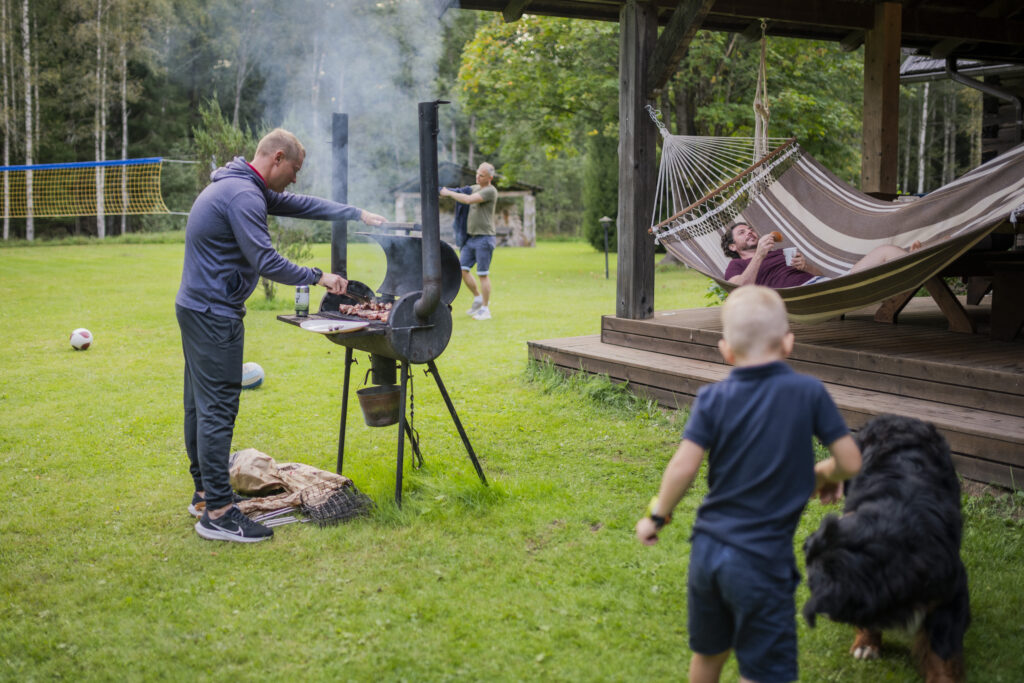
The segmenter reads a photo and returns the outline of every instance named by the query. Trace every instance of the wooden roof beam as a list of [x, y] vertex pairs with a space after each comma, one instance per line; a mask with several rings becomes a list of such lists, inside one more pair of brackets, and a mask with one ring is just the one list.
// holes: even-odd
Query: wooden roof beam
[[530, 2], [530, 0], [510, 0], [502, 11], [503, 18], [506, 23], [514, 22], [521, 18]]
[[[1016, 10], [1018, 0], [996, 0], [978, 12], [978, 17], [989, 18], [997, 18], [1010, 16], [1012, 12]], [[934, 45], [930, 51], [933, 58], [945, 59], [959, 46], [965, 41], [958, 39], [945, 39]]]
[[848, 33], [843, 39], [839, 41], [840, 49], [844, 52], [851, 52], [856, 50], [864, 44], [865, 40], [865, 32], [858, 30]]
[[646, 75], [647, 95], [653, 99], [661, 90], [674, 73], [680, 61], [685, 55], [692, 40], [715, 0], [681, 0], [673, 12], [667, 25], [657, 40]]

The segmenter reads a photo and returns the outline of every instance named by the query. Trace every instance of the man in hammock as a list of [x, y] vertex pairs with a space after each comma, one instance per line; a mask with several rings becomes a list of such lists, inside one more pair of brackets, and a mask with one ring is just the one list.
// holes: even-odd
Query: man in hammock
[[[797, 251], [788, 266], [783, 252], [775, 249], [775, 237], [770, 233], [762, 236], [746, 222], [737, 222], [728, 228], [721, 238], [723, 251], [731, 260], [724, 273], [725, 280], [738, 285], [755, 284], [778, 289], [806, 285], [829, 280], [817, 267], [808, 263], [802, 254]], [[851, 273], [873, 267], [907, 254], [908, 250], [893, 245], [880, 245], [859, 260], [848, 272]], [[915, 241], [908, 251], [917, 251], [921, 246], [920, 242]]]

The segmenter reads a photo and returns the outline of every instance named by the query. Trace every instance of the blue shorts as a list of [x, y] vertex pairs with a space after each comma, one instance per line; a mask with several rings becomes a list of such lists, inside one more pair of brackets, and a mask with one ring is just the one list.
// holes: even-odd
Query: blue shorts
[[460, 250], [460, 263], [462, 271], [470, 271], [472, 267], [476, 265], [478, 275], [483, 276], [488, 275], [493, 254], [496, 244], [495, 236], [489, 235], [470, 235]]
[[800, 578], [791, 555], [774, 562], [748, 553], [703, 534], [696, 534], [692, 542], [688, 580], [688, 621], [690, 649], [698, 653], [711, 656], [734, 648], [741, 676], [764, 683], [793, 681], [798, 679], [796, 620], [794, 593]]

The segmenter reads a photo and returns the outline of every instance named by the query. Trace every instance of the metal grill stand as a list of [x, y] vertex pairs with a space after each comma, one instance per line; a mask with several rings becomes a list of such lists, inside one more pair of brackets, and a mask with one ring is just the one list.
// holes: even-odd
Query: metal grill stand
[[[401, 368], [399, 417], [396, 468], [395, 501], [401, 507], [404, 461], [405, 439], [408, 435], [415, 456], [421, 464], [423, 459], [418, 442], [408, 422], [406, 411], [411, 362], [399, 361]], [[433, 376], [478, 476], [483, 484], [488, 484], [478, 459], [447, 391], [434, 361], [430, 360], [426, 364], [428, 373]], [[351, 367], [354, 362], [352, 347], [346, 348], [342, 403], [339, 433], [337, 463], [337, 471], [340, 475], [343, 469], [349, 394], [351, 375]]]
[[[434, 362], [447, 346], [452, 330], [450, 306], [461, 286], [461, 274], [454, 251], [440, 240], [437, 150], [438, 122], [437, 108], [441, 101], [419, 103], [420, 171], [421, 211], [422, 218], [421, 237], [370, 234], [384, 248], [388, 263], [388, 272], [380, 288], [381, 300], [392, 304], [386, 321], [374, 321], [355, 331], [324, 333], [330, 341], [346, 347], [342, 407], [339, 430], [337, 473], [342, 473], [353, 351], [357, 349], [370, 353], [373, 385], [395, 385], [397, 364], [401, 366], [395, 496], [396, 503], [401, 506], [405, 440], [408, 435], [416, 460], [423, 463], [417, 436], [406, 418], [411, 365], [425, 363], [429, 374], [433, 376], [480, 480], [487, 485], [483, 471]], [[295, 325], [316, 317], [339, 319], [339, 303], [355, 303], [355, 299], [327, 294], [322, 301], [319, 315], [303, 318], [287, 315], [278, 316], [279, 320]], [[348, 290], [360, 298], [368, 298], [374, 292], [361, 283], [350, 280]], [[390, 423], [381, 419], [381, 425]]]

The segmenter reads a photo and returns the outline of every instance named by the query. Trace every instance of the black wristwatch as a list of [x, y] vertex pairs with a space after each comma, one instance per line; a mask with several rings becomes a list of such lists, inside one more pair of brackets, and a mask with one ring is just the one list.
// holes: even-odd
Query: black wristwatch
[[658, 499], [656, 495], [651, 500], [648, 506], [648, 515], [655, 525], [657, 531], [659, 531], [667, 524], [671, 522], [671, 514], [665, 515], [660, 515], [655, 512], [658, 508]]
[[323, 271], [319, 268], [313, 267], [312, 270], [314, 275], [314, 279], [312, 283], [315, 285], [319, 283], [323, 275]]

